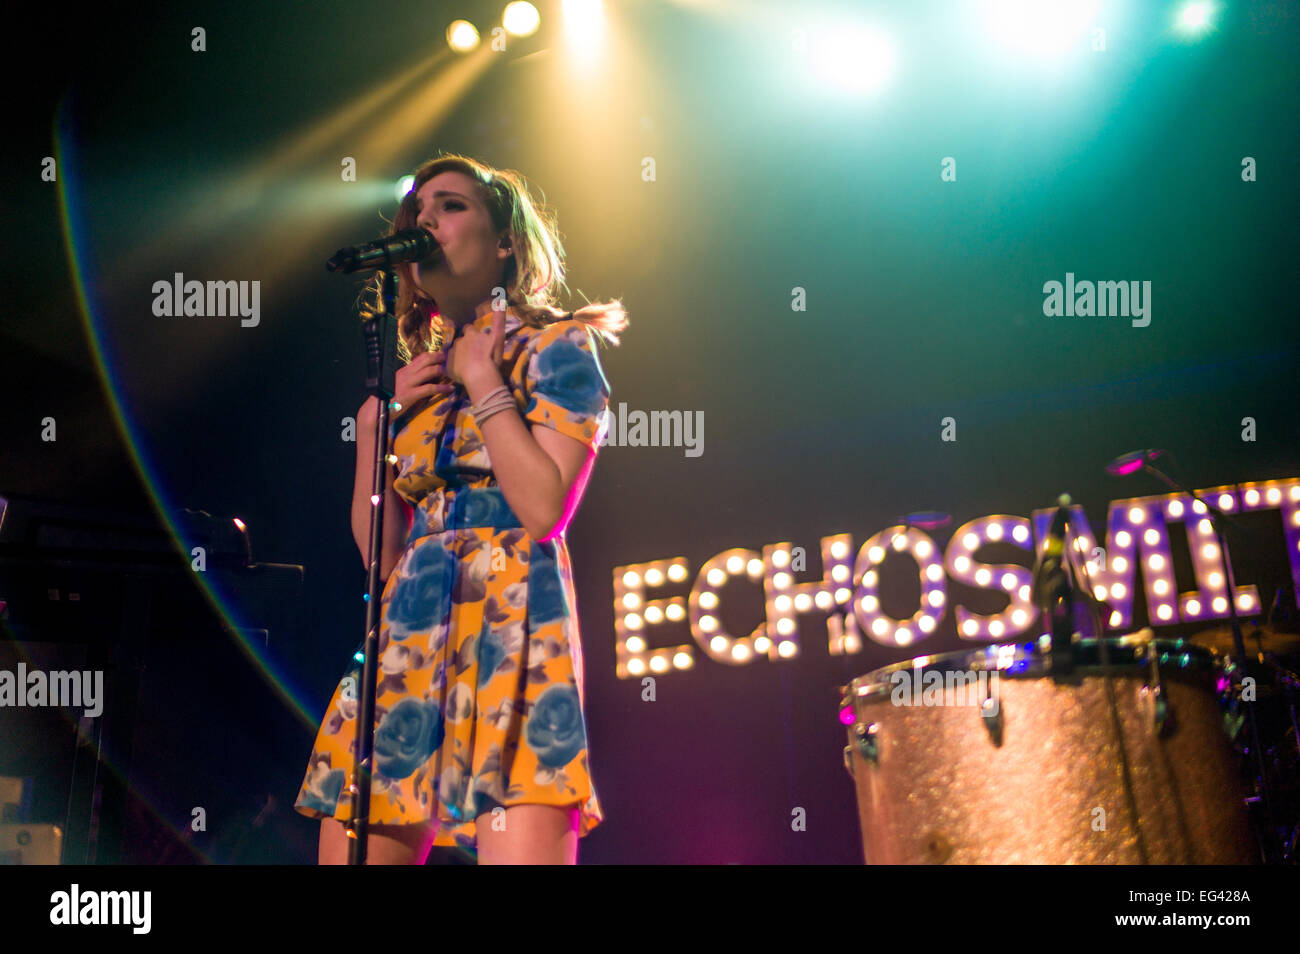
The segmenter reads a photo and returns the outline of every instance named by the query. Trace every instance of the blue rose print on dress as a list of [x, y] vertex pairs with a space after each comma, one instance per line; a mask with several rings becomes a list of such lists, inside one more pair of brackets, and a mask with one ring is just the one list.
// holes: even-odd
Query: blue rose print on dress
[[431, 542], [414, 550], [403, 571], [402, 579], [394, 589], [387, 610], [387, 620], [390, 638], [399, 642], [414, 633], [427, 632], [442, 621], [444, 613], [448, 610], [453, 570], [453, 559], [439, 543]]
[[550, 541], [544, 544], [533, 543], [530, 549], [528, 580], [528, 621], [531, 628], [562, 618], [566, 613], [560, 569], [554, 557]]
[[586, 745], [585, 727], [583, 722], [577, 690], [573, 685], [553, 685], [541, 693], [529, 717], [525, 736], [526, 742], [535, 753], [540, 764], [550, 768], [560, 768], [568, 764]]
[[519, 526], [519, 521], [505, 500], [504, 493], [496, 487], [461, 492], [465, 495], [457, 501], [452, 501], [455, 512], [449, 525], [455, 527], [486, 527], [503, 528]]
[[345, 772], [341, 769], [336, 769], [323, 776], [317, 785], [309, 787], [299, 800], [299, 805], [308, 808], [317, 810], [331, 816], [335, 813], [344, 782]]
[[594, 355], [566, 338], [557, 338], [536, 355], [538, 379], [535, 391], [564, 409], [580, 414], [595, 415], [604, 410], [609, 389]]
[[427, 760], [443, 741], [444, 729], [441, 714], [435, 704], [407, 697], [387, 712], [375, 735], [374, 752], [377, 772], [393, 780], [408, 778]]
[[490, 680], [506, 654], [504, 642], [501, 635], [491, 629], [486, 624], [480, 636], [477, 652], [478, 675], [477, 684], [481, 690]]

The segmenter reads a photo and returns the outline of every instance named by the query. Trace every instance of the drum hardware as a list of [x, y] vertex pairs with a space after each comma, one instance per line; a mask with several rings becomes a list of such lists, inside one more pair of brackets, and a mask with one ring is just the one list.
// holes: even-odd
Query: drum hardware
[[991, 741], [995, 747], [1001, 747], [1002, 743], [1004, 726], [1001, 700], [990, 695], [986, 685], [984, 691], [985, 695], [980, 704], [980, 714]]
[[[1255, 792], [1245, 800], [1263, 840], [1267, 838], [1268, 804], [1263, 797], [1266, 791], [1271, 795], [1279, 862], [1285, 865], [1300, 863], [1296, 845], [1300, 840], [1300, 731], [1297, 726], [1296, 699], [1300, 678], [1287, 664], [1291, 663], [1265, 651], [1240, 663], [1217, 649], [1218, 642], [1200, 639], [1205, 634], [1198, 634], [1190, 639], [1196, 643], [1208, 643], [1223, 663], [1225, 671], [1221, 696], [1223, 727], [1242, 761], [1243, 771], [1261, 761], [1270, 775], [1263, 781], [1251, 770], [1249, 781]], [[1247, 707], [1252, 703], [1246, 692], [1248, 684], [1253, 691], [1261, 738], [1265, 741], [1257, 759], [1249, 744]]]
[[[856, 738], [856, 746], [863, 759], [877, 765], [879, 761], [879, 750], [878, 737], [879, 725], [873, 722], [868, 724], [857, 723], [852, 727]], [[852, 777], [854, 773], [851, 755], [854, 745], [850, 744], [844, 748], [844, 761], [846, 769]], [[841, 705], [851, 705], [851, 700]]]
[[1050, 665], [1054, 672], [1066, 677], [1073, 669], [1073, 637], [1071, 593], [1074, 588], [1070, 561], [1065, 552], [1064, 542], [1071, 498], [1064, 492], [1058, 499], [1058, 505], [1033, 572], [1032, 587], [1035, 599], [1049, 625], [1051, 646]]
[[1139, 651], [1146, 654], [1149, 660], [1148, 667], [1149, 677], [1140, 692], [1151, 716], [1152, 724], [1157, 736], [1167, 735], [1172, 729], [1172, 712], [1161, 678], [1157, 652], [1148, 652], [1146, 646]]
[[[866, 723], [856, 722], [853, 726], [855, 742], [844, 747], [843, 759], [846, 770], [852, 777], [854, 773], [852, 753], [855, 747], [863, 759], [873, 765], [879, 765], [880, 747], [880, 725], [875, 722]], [[985, 684], [979, 707], [979, 716], [994, 746], [1001, 747], [1004, 722], [1001, 700], [991, 694]], [[841, 703], [841, 711], [853, 705], [852, 694], [843, 696]]]

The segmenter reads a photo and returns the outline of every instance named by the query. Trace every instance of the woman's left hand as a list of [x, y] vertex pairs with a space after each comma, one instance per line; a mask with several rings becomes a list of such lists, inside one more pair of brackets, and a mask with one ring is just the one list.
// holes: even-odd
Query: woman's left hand
[[453, 342], [448, 354], [446, 365], [446, 373], [452, 380], [468, 389], [475, 379], [489, 379], [500, 376], [499, 367], [503, 354], [505, 311], [494, 311], [492, 329], [481, 332], [472, 327], [467, 327]]

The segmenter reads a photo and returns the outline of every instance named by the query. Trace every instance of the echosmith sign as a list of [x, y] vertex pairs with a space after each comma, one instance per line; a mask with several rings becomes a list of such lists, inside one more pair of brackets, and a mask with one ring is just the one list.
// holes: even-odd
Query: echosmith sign
[[[984, 544], [1002, 543], [1040, 554], [1055, 508], [1034, 511], [1032, 518], [1004, 515], [980, 516], [957, 529], [944, 550], [920, 528], [895, 526], [875, 534], [854, 551], [852, 534], [835, 534], [821, 538], [822, 577], [816, 581], [796, 582], [794, 573], [806, 570], [804, 549], [784, 542], [764, 546], [762, 552], [736, 547], [717, 554], [700, 567], [686, 604], [680, 596], [649, 598], [646, 591], [689, 577], [689, 561], [680, 557], [616, 567], [613, 574], [618, 677], [627, 678], [693, 667], [697, 647], [717, 662], [736, 665], [766, 654], [772, 660], [799, 655], [798, 614], [825, 611], [830, 654], [856, 653], [862, 649], [861, 633], [883, 646], [907, 647], [930, 636], [949, 611], [947, 580], [1005, 594], [1009, 604], [1000, 612], [985, 616], [960, 605], [952, 606], [958, 635], [973, 641], [1009, 641], [1034, 630], [1039, 614], [1031, 599], [1031, 570], [1020, 564], [987, 564], [976, 558]], [[1204, 505], [1183, 493], [1115, 500], [1110, 504], [1104, 548], [1095, 540], [1083, 510], [1075, 505], [1066, 542], [1080, 576], [1111, 609], [1108, 626], [1117, 632], [1132, 629], [1139, 568], [1147, 616], [1153, 627], [1228, 618], [1225, 560]], [[1276, 510], [1281, 519], [1292, 579], [1300, 593], [1300, 477], [1213, 488], [1196, 493], [1226, 514]], [[890, 548], [915, 560], [921, 583], [919, 606], [910, 618], [886, 616], [880, 605], [878, 568]], [[719, 617], [720, 589], [731, 576], [763, 580], [766, 616], [746, 637], [724, 632]], [[1196, 589], [1179, 593], [1174, 576], [1170, 546], [1170, 527], [1180, 524], [1188, 537]], [[650, 628], [688, 618], [693, 643], [657, 648], [647, 646]], [[1261, 600], [1254, 585], [1237, 585], [1234, 597], [1241, 615], [1258, 615]]]

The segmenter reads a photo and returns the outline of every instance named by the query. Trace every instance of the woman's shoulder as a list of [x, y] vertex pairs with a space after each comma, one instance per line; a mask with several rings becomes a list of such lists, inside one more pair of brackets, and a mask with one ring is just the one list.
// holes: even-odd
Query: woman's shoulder
[[564, 340], [582, 346], [589, 341], [589, 333], [588, 325], [585, 321], [575, 318], [570, 314], [546, 322], [539, 327], [525, 324], [520, 330], [529, 351], [534, 353], [542, 348]]

